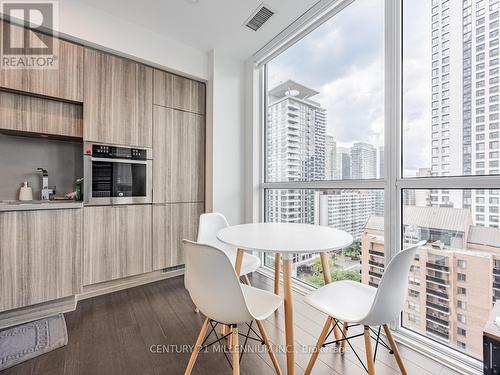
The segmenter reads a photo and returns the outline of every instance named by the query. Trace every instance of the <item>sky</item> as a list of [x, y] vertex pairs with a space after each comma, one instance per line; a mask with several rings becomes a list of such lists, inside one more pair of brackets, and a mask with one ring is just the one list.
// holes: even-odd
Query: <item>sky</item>
[[[311, 98], [327, 110], [327, 133], [333, 136], [338, 146], [349, 147], [355, 142], [364, 141], [379, 147], [384, 145], [384, 0], [357, 0], [273, 60], [268, 65], [269, 89], [290, 78], [321, 93]], [[411, 46], [404, 49], [404, 76], [403, 80], [404, 100], [404, 116], [403, 120], [404, 136], [404, 163], [405, 175], [414, 175], [418, 167], [428, 167], [430, 156], [430, 8], [428, 1], [414, 0], [404, 0], [405, 46]]]

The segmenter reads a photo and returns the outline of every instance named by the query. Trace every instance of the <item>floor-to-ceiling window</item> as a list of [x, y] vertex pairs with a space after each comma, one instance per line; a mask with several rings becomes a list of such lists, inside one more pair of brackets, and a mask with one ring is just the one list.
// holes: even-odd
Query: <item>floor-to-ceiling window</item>
[[[368, 254], [363, 248], [377, 248], [383, 241], [383, 235], [384, 191], [380, 188], [384, 175], [384, 0], [358, 0], [271, 61], [266, 66], [266, 72], [265, 177], [266, 183], [284, 183], [283, 188], [270, 188], [265, 190], [265, 220], [272, 222], [288, 222], [326, 225], [345, 230], [354, 236], [356, 242], [349, 248], [329, 254], [332, 280], [347, 279], [375, 283], [384, 260]], [[323, 284], [322, 270], [318, 254], [298, 254], [293, 261], [294, 277], [317, 287]], [[265, 265], [273, 267], [274, 257], [265, 257]], [[366, 234], [367, 228], [373, 228], [375, 234]], [[358, 25], [356, 33], [351, 32], [354, 23]], [[369, 180], [380, 180], [375, 186]], [[349, 181], [349, 186], [338, 184]], [[304, 183], [313, 183], [304, 189]]]
[[403, 23], [402, 42], [403, 47], [402, 78], [403, 87], [402, 156], [402, 208], [401, 231], [403, 245], [422, 239], [429, 240], [428, 246], [420, 249], [418, 259], [413, 263], [408, 300], [403, 312], [402, 326], [426, 336], [478, 359], [482, 358], [482, 330], [495, 300], [500, 294], [496, 264], [500, 254], [499, 208], [500, 190], [491, 187], [498, 186], [499, 154], [499, 0], [404, 0], [402, 10]]
[[[399, 249], [423, 239], [429, 241], [418, 252], [410, 271], [408, 294], [398, 326], [401, 334], [417, 338], [426, 345], [474, 362], [482, 356], [481, 331], [493, 304], [500, 295], [500, 255], [499, 202], [500, 198], [499, 115], [499, 0], [355, 0], [281, 53], [263, 65], [264, 126], [263, 217], [266, 221], [297, 222], [325, 225], [347, 230], [356, 240], [350, 248], [330, 254], [332, 280], [352, 279], [377, 287], [387, 263]], [[294, 258], [294, 276], [313, 287], [323, 285], [318, 256], [308, 256]], [[265, 257], [265, 266], [273, 267], [274, 257]]]

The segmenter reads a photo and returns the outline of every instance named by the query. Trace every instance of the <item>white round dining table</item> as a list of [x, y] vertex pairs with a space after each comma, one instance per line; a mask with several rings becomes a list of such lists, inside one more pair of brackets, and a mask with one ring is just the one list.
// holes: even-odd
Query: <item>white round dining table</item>
[[[283, 270], [284, 303], [285, 319], [285, 335], [287, 362], [287, 374], [291, 375], [295, 374], [294, 365], [294, 346], [293, 307], [291, 274], [293, 254], [306, 253], [320, 253], [322, 267], [325, 280], [325, 284], [331, 281], [327, 252], [344, 248], [352, 244], [353, 238], [350, 234], [344, 231], [324, 226], [293, 223], [253, 223], [227, 227], [217, 232], [217, 238], [221, 241], [238, 249], [235, 267], [237, 274], [239, 275], [244, 254], [244, 250], [250, 250], [275, 253], [275, 269], [274, 292], [279, 295], [280, 255], [282, 256]], [[334, 335], [340, 334], [336, 330]]]

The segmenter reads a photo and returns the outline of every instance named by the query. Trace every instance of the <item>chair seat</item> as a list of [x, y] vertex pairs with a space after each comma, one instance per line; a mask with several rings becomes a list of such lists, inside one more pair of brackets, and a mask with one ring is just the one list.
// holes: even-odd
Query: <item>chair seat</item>
[[243, 284], [241, 284], [242, 289], [247, 305], [249, 311], [255, 320], [263, 320], [270, 316], [273, 312], [277, 310], [282, 303], [282, 297], [279, 296], [267, 291], [253, 287]]
[[305, 297], [304, 301], [324, 313], [339, 320], [350, 323], [359, 323], [366, 317], [372, 306], [377, 290], [376, 288], [350, 280], [344, 280], [328, 284], [312, 292]]
[[[259, 257], [245, 252], [243, 258], [241, 270], [240, 275], [246, 275], [251, 273], [259, 269], [261, 265], [261, 261]], [[229, 258], [234, 268], [234, 264], [235, 266], [237, 252], [234, 250], [230, 251], [225, 251]]]

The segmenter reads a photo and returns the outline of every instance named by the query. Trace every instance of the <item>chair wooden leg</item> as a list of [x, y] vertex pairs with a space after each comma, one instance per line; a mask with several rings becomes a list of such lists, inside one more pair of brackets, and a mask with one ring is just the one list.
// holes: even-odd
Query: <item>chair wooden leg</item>
[[280, 259], [281, 255], [280, 253], [276, 253], [275, 256], [274, 269], [274, 294], [279, 295], [279, 289], [280, 271]]
[[332, 325], [334, 320], [333, 318], [329, 316], [326, 321], [317, 342], [306, 369], [305, 374], [305, 375], [309, 375], [311, 372], [319, 354], [322, 346], [324, 343], [327, 335]]
[[372, 348], [371, 343], [370, 331], [368, 326], [364, 326], [364, 339], [366, 356], [368, 372], [368, 375], [375, 375], [375, 370], [374, 365]]
[[335, 340], [340, 340], [342, 337], [339, 327], [338, 322], [336, 319], [333, 319], [332, 324], [334, 324], [334, 328], [333, 332], [334, 334]]
[[207, 331], [209, 323], [209, 319], [207, 318], [206, 318], [202, 326], [194, 347], [191, 356], [184, 374], [187, 375], [191, 374], [193, 368], [197, 358], [199, 352]]
[[391, 348], [394, 353], [397, 362], [400, 369], [402, 375], [406, 375], [408, 374], [404, 364], [401, 357], [398, 349], [390, 331], [389, 327], [385, 324], [384, 323], [383, 327]]
[[244, 275], [244, 279], [246, 284], [250, 286], [251, 286], [251, 285], [248, 275]]
[[[343, 334], [342, 338], [347, 337], [348, 333], [348, 324], [347, 322], [343, 322], [343, 326], [342, 330]], [[345, 340], [341, 341], [341, 352], [342, 354], [345, 353], [346, 340], [344, 339]]]
[[[323, 276], [325, 285], [331, 283], [331, 276], [329, 262], [329, 254], [326, 252], [321, 252], [320, 255], [320, 260], [322, 268]], [[336, 325], [337, 321], [334, 319], [332, 324], [335, 324], [334, 329], [334, 336], [336, 340], [340, 340], [341, 338], [340, 332], [338, 328], [338, 325]]]
[[265, 345], [268, 351], [269, 355], [274, 367], [277, 374], [282, 375], [282, 372], [275, 354], [272, 349], [271, 343], [270, 342], [266, 331], [262, 322], [257, 320], [256, 321], [257, 325], [263, 339]]
[[232, 328], [231, 341], [232, 362], [233, 370], [233, 375], [239, 375], [240, 373], [239, 358], [240, 360], [239, 345], [239, 337], [238, 330], [237, 326]]

